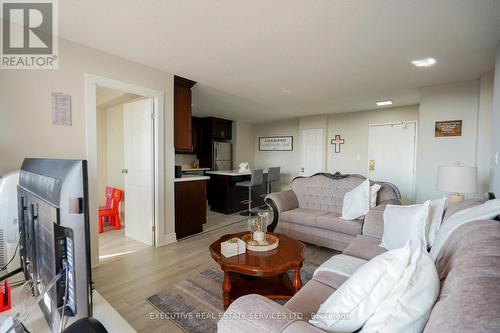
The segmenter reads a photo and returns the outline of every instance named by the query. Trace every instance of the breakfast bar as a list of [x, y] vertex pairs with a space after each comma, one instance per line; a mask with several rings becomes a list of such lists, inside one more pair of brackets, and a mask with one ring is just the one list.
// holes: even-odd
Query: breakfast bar
[[[220, 170], [218, 171], [208, 171], [205, 173], [211, 177], [208, 183], [208, 200], [211, 210], [217, 212], [225, 214], [230, 214], [243, 211], [248, 208], [248, 190], [245, 188], [236, 186], [237, 183], [250, 180], [251, 176], [251, 171], [240, 172], [237, 170]], [[252, 208], [258, 207], [264, 205], [264, 200], [266, 193], [266, 184], [265, 183], [253, 187], [252, 192]]]

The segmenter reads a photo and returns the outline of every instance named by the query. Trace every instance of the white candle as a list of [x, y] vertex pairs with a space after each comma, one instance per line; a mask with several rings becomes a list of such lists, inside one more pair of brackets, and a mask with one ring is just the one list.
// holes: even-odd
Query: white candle
[[263, 241], [264, 239], [264, 232], [260, 231], [255, 231], [253, 234], [253, 240], [258, 241]]

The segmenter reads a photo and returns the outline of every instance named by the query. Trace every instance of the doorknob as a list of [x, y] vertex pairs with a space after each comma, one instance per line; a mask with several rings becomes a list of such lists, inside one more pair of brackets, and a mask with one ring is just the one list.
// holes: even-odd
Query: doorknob
[[375, 169], [375, 160], [370, 160], [369, 165], [369, 171], [374, 171]]
[[127, 174], [128, 172], [128, 170], [126, 169], [122, 169], [121, 172], [123, 174]]

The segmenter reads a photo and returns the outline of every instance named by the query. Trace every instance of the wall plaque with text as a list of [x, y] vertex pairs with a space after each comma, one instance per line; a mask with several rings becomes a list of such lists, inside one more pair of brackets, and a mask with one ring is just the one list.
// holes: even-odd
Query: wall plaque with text
[[281, 136], [277, 137], [259, 137], [259, 151], [293, 151], [293, 136]]
[[436, 121], [435, 126], [435, 137], [446, 137], [461, 136], [462, 134], [462, 120], [451, 120], [447, 121]]

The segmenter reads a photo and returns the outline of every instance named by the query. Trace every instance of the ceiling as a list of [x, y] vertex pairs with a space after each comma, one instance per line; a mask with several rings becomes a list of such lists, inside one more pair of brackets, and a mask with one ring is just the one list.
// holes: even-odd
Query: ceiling
[[96, 92], [96, 106], [100, 109], [104, 110], [115, 106], [121, 104], [131, 101], [131, 100], [139, 98], [140, 96], [134, 94], [112, 89], [110, 88], [98, 86]]
[[[394, 100], [394, 106], [419, 103], [419, 87], [478, 78], [480, 74], [494, 68], [494, 50], [500, 38], [500, 1], [490, 0], [255, 0], [147, 0], [65, 0], [60, 2], [60, 33], [62, 37], [106, 52], [197, 81], [193, 94], [193, 113], [200, 116], [211, 115], [253, 122], [269, 121], [283, 118], [317, 114], [356, 111], [375, 108], [375, 102], [388, 98]], [[438, 63], [432, 68], [417, 68], [411, 65], [410, 60], [434, 56]]]

